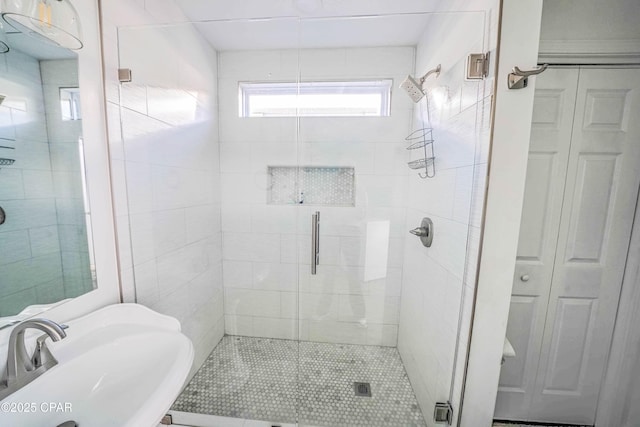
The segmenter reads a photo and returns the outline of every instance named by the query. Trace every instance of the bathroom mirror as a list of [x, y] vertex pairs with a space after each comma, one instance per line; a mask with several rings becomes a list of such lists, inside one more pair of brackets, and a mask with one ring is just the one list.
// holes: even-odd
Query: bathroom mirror
[[59, 303], [86, 293], [96, 288], [95, 267], [91, 234], [91, 215], [87, 198], [83, 151], [81, 109], [79, 102], [78, 62], [76, 53], [18, 32], [4, 22], [0, 32], [0, 38], [10, 49], [0, 55], [0, 133], [0, 207], [5, 214], [5, 222], [0, 225], [0, 326], [32, 315]]

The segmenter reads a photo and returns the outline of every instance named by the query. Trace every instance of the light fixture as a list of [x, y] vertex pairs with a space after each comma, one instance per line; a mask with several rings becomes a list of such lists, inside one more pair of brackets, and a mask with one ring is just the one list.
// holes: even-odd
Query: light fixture
[[65, 48], [76, 50], [83, 48], [81, 31], [79, 19], [76, 11], [69, 0], [1, 0], [0, 7], [0, 13], [4, 21], [20, 32], [24, 33]]
[[6, 35], [4, 31], [4, 29], [1, 23], [0, 24], [0, 54], [3, 54], [9, 52], [10, 48], [8, 44], [7, 45]]

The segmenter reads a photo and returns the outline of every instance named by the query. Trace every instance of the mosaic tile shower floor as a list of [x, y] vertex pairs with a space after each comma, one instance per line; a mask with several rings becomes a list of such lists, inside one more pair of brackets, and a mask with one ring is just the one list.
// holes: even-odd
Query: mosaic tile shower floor
[[[177, 411], [287, 423], [318, 426], [385, 426], [426, 426], [396, 348], [304, 342], [285, 340], [231, 336], [225, 336], [213, 351], [171, 408]], [[355, 396], [353, 382], [367, 382], [371, 384], [372, 397]], [[300, 359], [300, 381], [298, 381], [298, 351]]]

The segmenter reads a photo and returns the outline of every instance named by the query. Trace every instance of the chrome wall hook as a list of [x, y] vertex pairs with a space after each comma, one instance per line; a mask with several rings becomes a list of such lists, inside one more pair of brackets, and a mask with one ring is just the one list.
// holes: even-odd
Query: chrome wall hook
[[508, 76], [508, 89], [521, 89], [527, 87], [528, 83], [528, 77], [533, 75], [537, 75], [543, 72], [548, 68], [548, 64], [543, 64], [543, 65], [533, 70], [523, 71], [519, 67], [515, 66], [512, 71]]

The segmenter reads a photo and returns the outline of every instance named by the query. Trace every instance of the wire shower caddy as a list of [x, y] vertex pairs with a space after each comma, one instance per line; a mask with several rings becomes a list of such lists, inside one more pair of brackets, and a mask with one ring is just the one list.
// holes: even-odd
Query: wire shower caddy
[[[431, 126], [431, 121], [428, 96], [428, 92], [425, 97], [427, 112], [427, 127], [423, 127], [414, 131], [404, 139], [411, 144], [405, 149], [410, 150], [414, 150], [423, 149], [423, 155], [419, 159], [408, 162], [409, 169], [417, 170], [424, 169], [424, 174], [419, 172], [418, 176], [423, 179], [435, 177], [436, 172], [435, 167], [435, 155], [434, 148], [433, 129]], [[420, 105], [420, 110], [422, 114], [422, 105]]]

